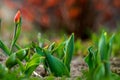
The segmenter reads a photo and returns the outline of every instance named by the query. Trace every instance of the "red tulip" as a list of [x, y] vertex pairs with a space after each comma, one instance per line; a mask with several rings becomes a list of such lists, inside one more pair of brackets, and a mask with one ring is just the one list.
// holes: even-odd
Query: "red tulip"
[[18, 10], [14, 18], [14, 22], [17, 23], [19, 23], [20, 22], [21, 14], [20, 10]]

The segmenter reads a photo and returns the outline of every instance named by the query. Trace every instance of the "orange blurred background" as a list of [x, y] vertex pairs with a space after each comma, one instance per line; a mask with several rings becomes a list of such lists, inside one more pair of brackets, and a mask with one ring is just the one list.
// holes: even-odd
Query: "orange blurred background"
[[[0, 8], [1, 8], [0, 12], [0, 16], [3, 16], [8, 13], [8, 16], [4, 16], [8, 19], [6, 20], [10, 20], [7, 18], [10, 17], [19, 9], [21, 10], [23, 18], [23, 25], [25, 26], [26, 30], [30, 30], [34, 27], [33, 26], [43, 32], [47, 30], [53, 30], [57, 31], [62, 30], [67, 31], [65, 32], [70, 33], [74, 32], [78, 38], [79, 37], [80, 37], [84, 39], [89, 37], [89, 31], [94, 31], [98, 30], [100, 25], [103, 25], [111, 29], [115, 29], [117, 24], [118, 22], [119, 24], [120, 16], [120, 0], [1, 0], [0, 3], [1, 4]], [[7, 10], [4, 10], [5, 9]]]

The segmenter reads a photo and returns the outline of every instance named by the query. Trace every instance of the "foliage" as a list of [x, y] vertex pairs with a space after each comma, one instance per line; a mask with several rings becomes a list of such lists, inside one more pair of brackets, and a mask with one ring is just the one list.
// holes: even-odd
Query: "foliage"
[[[44, 65], [44, 67], [47, 71], [49, 75], [53, 75], [58, 77], [61, 76], [65, 76], [69, 77], [70, 75], [70, 65], [72, 58], [74, 50], [74, 34], [73, 34], [66, 40], [60, 44], [56, 44], [55, 42], [51, 44], [47, 47], [42, 46], [43, 43], [44, 46], [44, 43], [40, 36], [38, 36], [38, 42], [39, 44], [34, 43], [34, 42], [32, 43], [28, 46], [24, 48], [21, 48], [20, 45], [17, 44], [17, 41], [19, 37], [21, 30], [21, 25], [22, 23], [21, 14], [19, 10], [16, 15], [14, 20], [15, 22], [15, 30], [13, 36], [13, 40], [11, 42], [11, 46], [10, 48], [3, 43], [3, 41], [0, 41], [0, 47], [3, 51], [4, 54], [7, 55], [7, 59], [5, 65], [1, 64], [0, 65], [0, 71], [3, 71], [0, 74], [1, 79], [6, 80], [6, 79], [9, 80], [11, 78], [15, 80], [18, 78], [19, 79], [24, 79], [28, 78], [29, 79], [32, 74], [35, 70], [40, 64]], [[58, 50], [64, 53], [59, 54], [59, 55], [57, 54]], [[61, 60], [60, 58], [62, 54], [63, 56], [63, 58]], [[55, 54], [59, 56], [55, 56], [52, 54]], [[8, 74], [13, 73], [10, 75]], [[62, 44], [63, 44], [65, 45], [61, 45]], [[40, 43], [41, 45], [39, 45]], [[61, 47], [62, 46], [62, 50]]]
[[[37, 45], [33, 45], [36, 46], [36, 52], [42, 56], [46, 57], [45, 58], [45, 64], [47, 65], [44, 65], [48, 68], [49, 66], [50, 71], [54, 74], [52, 75], [59, 76], [64, 76], [62, 75], [70, 76], [70, 65], [72, 57], [74, 50], [74, 34], [72, 34], [69, 39], [62, 43], [63, 45], [64, 43], [64, 45], [63, 49], [60, 48], [61, 46], [61, 44], [57, 46], [53, 46], [56, 44], [54, 43], [53, 43], [46, 48], [43, 48], [43, 49]], [[61, 49], [61, 53], [62, 51], [63, 53], [62, 52], [61, 55], [58, 55], [58, 58], [54, 57], [53, 54], [56, 54], [57, 56], [57, 50], [58, 50]], [[60, 59], [62, 54], [63, 56], [63, 57], [64, 58]]]
[[88, 49], [89, 53], [88, 56], [86, 56], [85, 60], [89, 67], [88, 80], [90, 79], [91, 80], [116, 80], [120, 79], [120, 77], [118, 77], [117, 74], [115, 74], [114, 75], [116, 75], [116, 77], [114, 76], [114, 77], [112, 76], [113, 74], [111, 71], [110, 68], [110, 58], [112, 50], [112, 45], [114, 37], [114, 35], [112, 35], [112, 36], [108, 41], [107, 33], [105, 32], [103, 33], [102, 34], [98, 44], [98, 49], [96, 50], [93, 49], [93, 47], [91, 47]]
[[[6, 58], [5, 64], [0, 63], [0, 79], [5, 80], [12, 80], [10, 79], [17, 80], [41, 80], [39, 79], [44, 80], [42, 79], [48, 80], [52, 80], [57, 78], [58, 79], [69, 79], [71, 67], [70, 68], [71, 61], [74, 53], [74, 49], [77, 53], [77, 50], [81, 49], [83, 50], [82, 52], [87, 51], [85, 50], [88, 45], [87, 46], [82, 43], [82, 41], [78, 40], [74, 43], [74, 32], [68, 39], [67, 37], [62, 41], [59, 43], [47, 41], [50, 43], [46, 44], [46, 40], [43, 39], [39, 33], [38, 36], [38, 40], [35, 42], [30, 43], [30, 44], [25, 47], [21, 47], [18, 43], [17, 45], [17, 39], [18, 41], [21, 31], [22, 23], [22, 19], [20, 11], [18, 11], [14, 19], [15, 27], [12, 41], [10, 47], [5, 44], [1, 39], [0, 42], [0, 47], [3, 51], [3, 54], [6, 55], [7, 59]], [[88, 65], [89, 69], [88, 73], [87, 71], [83, 72], [83, 76], [81, 77], [77, 77], [75, 78], [76, 80], [83, 79], [83, 78], [89, 80], [119, 80], [120, 78], [118, 75], [110, 71], [110, 59], [112, 51], [112, 47], [118, 46], [120, 45], [119, 44], [119, 35], [117, 36], [113, 34], [109, 39], [106, 32], [103, 32], [100, 38], [100, 40], [94, 33], [93, 36], [93, 40], [95, 44], [95, 48], [93, 47], [88, 48], [88, 50], [89, 54], [86, 56], [85, 60]], [[45, 75], [46, 76], [41, 78], [39, 77], [34, 77], [33, 78], [32, 73], [33, 75], [36, 69], [40, 64], [44, 66]], [[116, 44], [113, 46], [113, 43], [114, 39]], [[90, 43], [86, 43], [89, 44], [90, 46]], [[96, 48], [97, 46], [97, 50]]]
[[120, 38], [120, 31], [119, 30], [115, 33], [118, 35], [115, 35], [114, 43], [113, 48], [113, 53], [114, 51], [113, 56], [117, 56], [120, 57], [119, 55], [120, 51], [119, 53], [120, 47], [120, 40], [119, 42]]

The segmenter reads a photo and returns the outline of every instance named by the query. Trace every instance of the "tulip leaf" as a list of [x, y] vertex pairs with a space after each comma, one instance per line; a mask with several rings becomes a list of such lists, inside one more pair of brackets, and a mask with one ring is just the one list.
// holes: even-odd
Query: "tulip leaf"
[[8, 70], [4, 65], [0, 63], [0, 78], [4, 78], [8, 72]]
[[106, 40], [106, 36], [107, 34], [106, 33], [102, 33], [101, 37], [99, 41], [98, 50], [101, 56], [101, 60], [105, 60], [105, 58], [108, 52], [108, 48]]
[[51, 51], [53, 50], [55, 46], [55, 42], [53, 42], [50, 46], [49, 44], [48, 50]]
[[[103, 80], [101, 78], [105, 77], [104, 74], [105, 76], [105, 71], [104, 64], [102, 63], [100, 63], [96, 68], [93, 74], [93, 80]], [[97, 75], [96, 76], [96, 74], [97, 74]]]
[[46, 60], [51, 72], [54, 74], [52, 75], [59, 76], [64, 76], [62, 75], [69, 76], [70, 75], [68, 70], [67, 66], [63, 64], [63, 62], [59, 60], [59, 59], [51, 55], [49, 51], [45, 50], [45, 56]]
[[19, 50], [18, 51], [14, 53], [16, 53], [16, 57], [21, 60], [22, 60], [27, 56], [28, 52], [29, 49], [27, 48]]
[[0, 40], [0, 47], [5, 53], [5, 54], [9, 56], [10, 55], [10, 51], [6, 45]]
[[16, 54], [14, 53], [15, 54], [11, 54], [9, 58], [8, 58], [6, 62], [6, 66], [9, 68], [11, 68], [15, 65], [17, 64], [16, 58]]
[[46, 55], [43, 53], [43, 49], [37, 46], [36, 45], [35, 49], [38, 54], [42, 56]]
[[70, 65], [74, 51], [74, 34], [72, 34], [66, 42], [65, 49], [64, 63], [67, 67], [70, 72]]
[[38, 65], [39, 67], [39, 65], [44, 59], [44, 57], [42, 57], [38, 54], [35, 53], [30, 60], [31, 61], [28, 61], [26, 66], [25, 73], [28, 78], [33, 72], [35, 70]]
[[107, 59], [109, 60], [112, 52], [112, 47], [115, 35], [116, 34], [113, 34], [109, 41], [108, 46], [109, 44], [109, 47]]
[[16, 52], [10, 55], [6, 62], [6, 66], [9, 68], [11, 68], [15, 65], [17, 64], [17, 59], [21, 60], [22, 62], [23, 58], [24, 60], [27, 55], [27, 52], [28, 48], [19, 50]]
[[95, 67], [95, 54], [92, 49], [92, 47], [91, 47], [88, 49], [89, 53], [85, 58], [85, 62], [88, 64], [89, 68], [89, 70], [93, 70]]

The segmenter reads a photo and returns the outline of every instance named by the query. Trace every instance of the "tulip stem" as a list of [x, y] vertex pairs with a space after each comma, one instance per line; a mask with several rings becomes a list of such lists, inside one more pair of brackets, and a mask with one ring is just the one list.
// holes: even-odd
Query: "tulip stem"
[[17, 30], [17, 24], [15, 24], [15, 27], [13, 37], [11, 44], [10, 50], [10, 54], [11, 54], [16, 41], [15, 39]]

